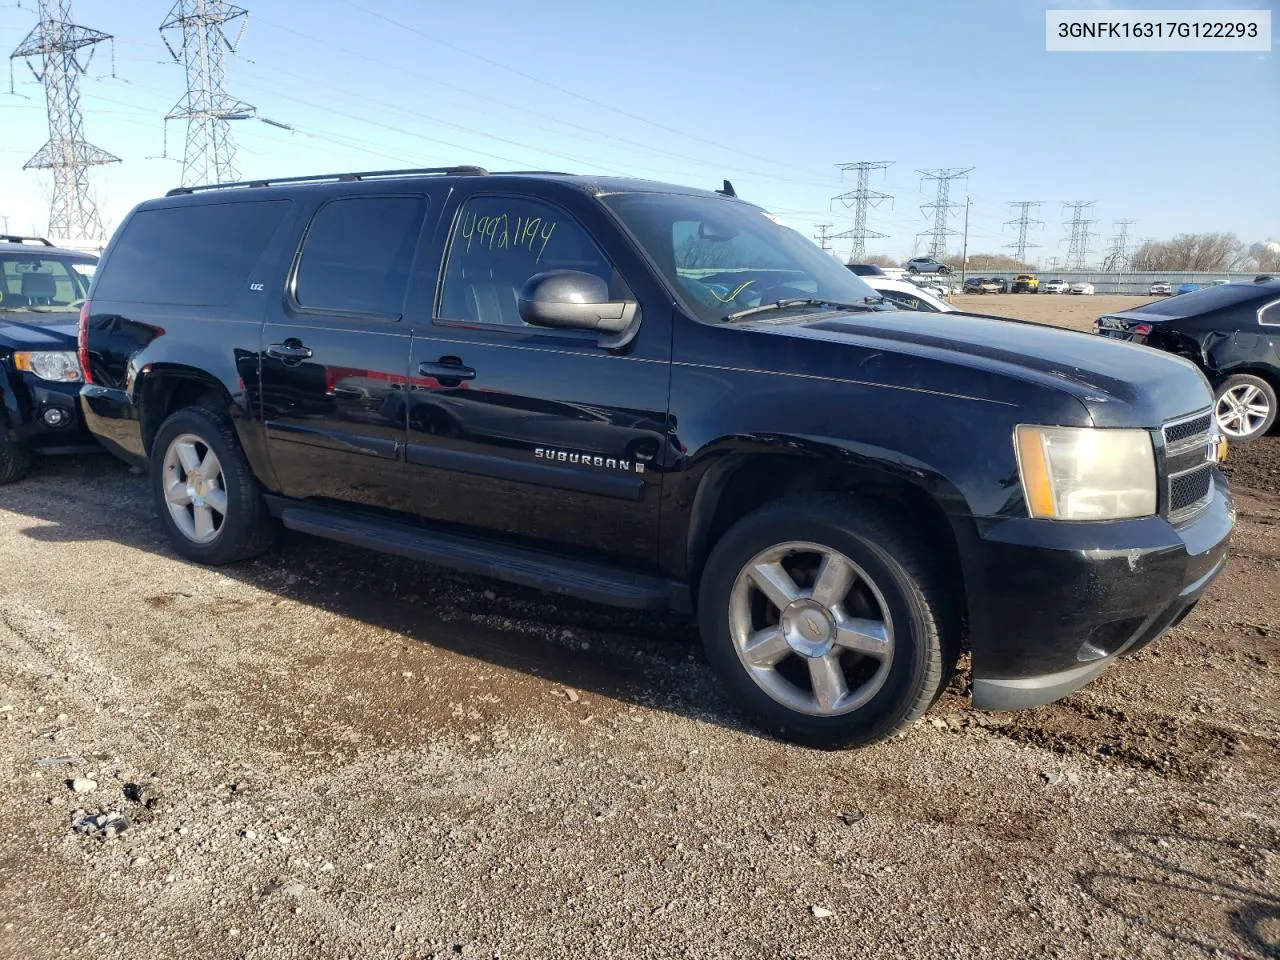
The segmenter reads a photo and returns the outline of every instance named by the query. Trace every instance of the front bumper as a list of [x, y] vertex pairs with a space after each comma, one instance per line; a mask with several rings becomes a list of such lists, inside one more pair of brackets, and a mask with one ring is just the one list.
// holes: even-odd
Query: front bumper
[[81, 383], [50, 382], [24, 372], [16, 383], [18, 387], [14, 392], [15, 408], [7, 411], [7, 438], [41, 454], [75, 454], [102, 451], [101, 447], [90, 432], [81, 414], [78, 399]]
[[1159, 517], [1102, 523], [1069, 523], [1027, 519], [981, 520], [962, 544], [969, 598], [969, 622], [973, 661], [973, 703], [978, 709], [1017, 709], [1052, 702], [1089, 682], [1119, 657], [1136, 652], [1166, 632], [1189, 613], [1225, 565], [1235, 512], [1224, 475], [1215, 469], [1211, 502], [1195, 520], [1176, 528]]

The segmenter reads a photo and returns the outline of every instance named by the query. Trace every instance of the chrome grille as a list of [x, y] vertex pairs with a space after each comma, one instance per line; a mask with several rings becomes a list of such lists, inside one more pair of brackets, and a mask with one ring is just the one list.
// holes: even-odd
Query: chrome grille
[[1162, 430], [1165, 442], [1165, 465], [1167, 514], [1171, 522], [1180, 522], [1191, 518], [1206, 506], [1212, 494], [1212, 472], [1216, 459], [1211, 447], [1214, 437], [1212, 412], [1195, 414], [1166, 423]]

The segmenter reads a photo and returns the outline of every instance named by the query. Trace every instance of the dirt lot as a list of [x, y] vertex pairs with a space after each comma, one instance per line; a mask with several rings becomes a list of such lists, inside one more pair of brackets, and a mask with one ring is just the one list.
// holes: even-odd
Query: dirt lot
[[[0, 958], [377, 957], [1064, 957], [1280, 957], [1280, 439], [1235, 453], [1240, 524], [1230, 567], [1195, 613], [1168, 637], [1065, 701], [1022, 714], [975, 715], [954, 690], [905, 736], [860, 752], [820, 753], [773, 742], [744, 728], [725, 705], [683, 619], [632, 616], [291, 535], [261, 561], [216, 571], [183, 564], [167, 549], [141, 479], [108, 458], [44, 463], [30, 481], [0, 494]], [[72, 831], [81, 816], [119, 811], [132, 825], [111, 840]], [[1107, 298], [985, 297], [984, 308], [1044, 301], [1102, 312]]]
[[1159, 298], [1117, 295], [999, 294], [959, 294], [952, 297], [951, 304], [961, 310], [1016, 318], [1088, 331], [1099, 316], [1111, 312], [1130, 310]]

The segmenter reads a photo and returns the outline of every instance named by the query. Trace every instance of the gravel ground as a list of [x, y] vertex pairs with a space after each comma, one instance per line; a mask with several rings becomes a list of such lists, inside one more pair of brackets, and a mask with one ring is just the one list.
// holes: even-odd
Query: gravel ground
[[1130, 310], [1159, 298], [1123, 295], [988, 294], [956, 294], [950, 301], [957, 309], [1069, 327], [1084, 331], [1091, 331], [1095, 320], [1106, 313]]
[[1280, 957], [1280, 439], [1234, 452], [1241, 522], [1230, 567], [1195, 613], [1168, 637], [1065, 701], [1022, 714], [975, 714], [965, 706], [965, 672], [927, 718], [900, 737], [864, 751], [824, 753], [777, 743], [745, 729], [722, 700], [684, 620], [620, 613], [293, 535], [261, 560], [217, 571], [184, 564], [168, 550], [141, 479], [107, 457], [44, 462], [29, 482], [0, 491], [0, 913], [0, 958], [105, 958], [744, 957], [1127, 957]]

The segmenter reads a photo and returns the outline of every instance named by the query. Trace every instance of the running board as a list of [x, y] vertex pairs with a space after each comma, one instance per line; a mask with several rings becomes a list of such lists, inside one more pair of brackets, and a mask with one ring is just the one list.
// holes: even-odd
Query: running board
[[399, 524], [300, 506], [287, 506], [279, 512], [280, 521], [289, 529], [356, 546], [607, 605], [637, 609], [689, 609], [688, 591], [671, 581], [568, 558], [541, 551], [459, 534], [411, 528]]

